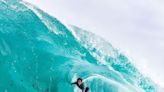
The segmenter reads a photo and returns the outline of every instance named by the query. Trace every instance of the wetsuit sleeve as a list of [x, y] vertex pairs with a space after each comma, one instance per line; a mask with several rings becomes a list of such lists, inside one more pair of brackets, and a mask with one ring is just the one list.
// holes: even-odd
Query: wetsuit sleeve
[[70, 85], [77, 84], [77, 82], [72, 82], [74, 83], [70, 83], [72, 84]]

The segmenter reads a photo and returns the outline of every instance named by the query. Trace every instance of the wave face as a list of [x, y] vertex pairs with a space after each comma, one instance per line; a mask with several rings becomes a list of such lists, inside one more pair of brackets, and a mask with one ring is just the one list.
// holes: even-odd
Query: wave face
[[95, 35], [86, 31], [75, 26], [66, 26], [56, 19], [50, 16], [39, 9], [23, 1], [17, 0], [0, 0], [0, 92], [81, 92], [77, 87], [69, 85], [71, 82], [76, 80], [77, 77], [82, 77], [86, 85], [90, 88], [90, 92], [161, 92], [156, 84], [148, 78], [143, 76], [135, 67], [127, 57], [114, 48], [112, 46], [110, 43]]

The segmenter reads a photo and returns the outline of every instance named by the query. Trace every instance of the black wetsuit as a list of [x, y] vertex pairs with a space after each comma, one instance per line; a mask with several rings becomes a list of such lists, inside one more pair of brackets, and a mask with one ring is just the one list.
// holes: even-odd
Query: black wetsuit
[[77, 84], [79, 83], [75, 82], [71, 84], [76, 84], [82, 91], [83, 92], [88, 92], [89, 88], [84, 86], [83, 82], [81, 85], [79, 85]]

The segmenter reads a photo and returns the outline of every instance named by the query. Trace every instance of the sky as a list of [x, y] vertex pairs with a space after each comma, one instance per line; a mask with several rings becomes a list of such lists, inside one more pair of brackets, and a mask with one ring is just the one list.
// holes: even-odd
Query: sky
[[92, 32], [102, 37], [106, 40], [110, 42], [113, 46], [129, 57], [140, 71], [147, 76], [148, 76], [158, 84], [164, 87], [164, 58], [163, 60], [164, 54], [164, 0], [24, 0], [31, 3], [40, 8], [49, 14], [55, 17], [63, 23], [68, 24], [74, 25]]

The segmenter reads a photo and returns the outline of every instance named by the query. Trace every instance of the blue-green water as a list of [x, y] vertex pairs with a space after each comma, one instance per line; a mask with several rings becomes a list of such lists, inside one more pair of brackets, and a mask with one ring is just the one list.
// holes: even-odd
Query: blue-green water
[[71, 86], [70, 83], [76, 80], [77, 76], [83, 78], [86, 85], [90, 88], [90, 92], [162, 92], [156, 84], [147, 77], [143, 76], [125, 55], [121, 53], [116, 49], [112, 47], [110, 43], [95, 35], [79, 28], [75, 26], [66, 26], [59, 21], [55, 18], [49, 15], [37, 8], [29, 4], [19, 0], [0, 0], [0, 92], [82, 92], [75, 86]]

